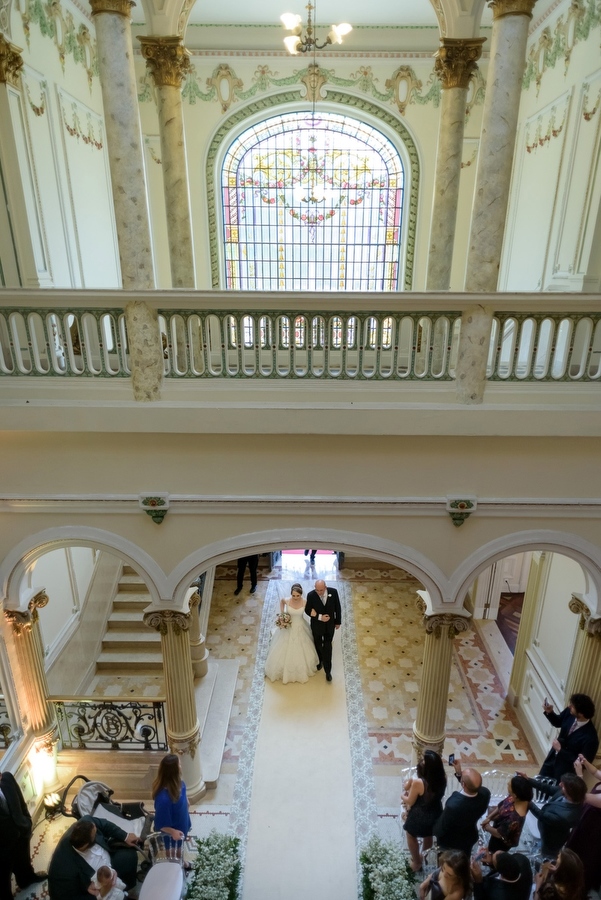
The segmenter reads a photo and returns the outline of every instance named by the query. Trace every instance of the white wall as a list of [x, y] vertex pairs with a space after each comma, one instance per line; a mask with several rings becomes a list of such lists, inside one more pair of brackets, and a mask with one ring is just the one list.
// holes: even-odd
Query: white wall
[[39, 611], [40, 625], [45, 653], [54, 655], [69, 629], [72, 622], [78, 615], [80, 610], [85, 604], [96, 561], [96, 552], [90, 548], [67, 548], [49, 552], [36, 561], [29, 574], [32, 587], [44, 586], [49, 598], [48, 604]]

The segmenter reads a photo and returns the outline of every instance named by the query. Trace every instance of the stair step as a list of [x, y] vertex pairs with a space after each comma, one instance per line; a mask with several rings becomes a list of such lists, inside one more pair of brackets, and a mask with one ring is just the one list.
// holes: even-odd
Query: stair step
[[117, 673], [134, 671], [138, 673], [161, 672], [163, 668], [162, 661], [162, 655], [160, 651], [148, 650], [133, 653], [131, 647], [127, 652], [115, 650], [102, 650], [98, 658], [96, 668], [96, 672], [109, 672]]
[[137, 610], [124, 609], [120, 607], [119, 609], [112, 612], [108, 620], [108, 630], [112, 632], [117, 630], [127, 632], [144, 633], [152, 631], [143, 623], [143, 609]]
[[132, 611], [137, 610], [142, 615], [143, 611], [151, 602], [150, 594], [137, 595], [127, 592], [117, 594], [113, 602], [113, 610], [128, 610]]
[[160, 634], [148, 630], [148, 633], [138, 634], [134, 637], [132, 632], [123, 632], [117, 631], [113, 632], [109, 630], [106, 633], [102, 641], [102, 649], [105, 650], [113, 649], [122, 652], [128, 652], [135, 653], [139, 650], [145, 650], [153, 651], [161, 648]]
[[124, 564], [122, 568], [122, 574], [125, 575], [137, 576], [139, 579], [139, 577], [133, 567], [130, 566], [126, 564]]
[[134, 574], [135, 575], [122, 575], [121, 579], [119, 580], [118, 587], [119, 592], [148, 593], [147, 585], [142, 581], [138, 575]]

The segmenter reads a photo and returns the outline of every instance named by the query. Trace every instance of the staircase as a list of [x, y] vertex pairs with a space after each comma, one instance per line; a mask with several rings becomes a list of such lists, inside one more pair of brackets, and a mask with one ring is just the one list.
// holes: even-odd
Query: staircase
[[96, 668], [96, 674], [115, 674], [119, 675], [144, 674], [161, 675], [163, 671], [160, 634], [153, 629], [148, 628], [143, 621], [143, 611], [152, 601], [144, 583], [130, 566], [124, 565], [116, 596], [113, 603]]

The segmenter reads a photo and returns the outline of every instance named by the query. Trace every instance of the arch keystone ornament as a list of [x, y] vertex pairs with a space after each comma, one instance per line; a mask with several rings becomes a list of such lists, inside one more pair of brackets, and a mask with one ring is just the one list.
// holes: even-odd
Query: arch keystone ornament
[[477, 499], [474, 497], [465, 497], [461, 498], [455, 497], [447, 497], [446, 505], [446, 509], [449, 514], [454, 525], [457, 527], [461, 526], [477, 508]]
[[155, 493], [151, 495], [139, 495], [139, 505], [152, 519], [155, 524], [161, 524], [169, 510], [170, 502], [168, 493]]

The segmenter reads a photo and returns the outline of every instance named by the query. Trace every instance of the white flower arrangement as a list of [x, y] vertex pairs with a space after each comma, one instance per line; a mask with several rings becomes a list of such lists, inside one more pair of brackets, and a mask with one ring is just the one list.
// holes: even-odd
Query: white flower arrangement
[[415, 876], [411, 869], [408, 855], [394, 841], [384, 841], [378, 836], [373, 836], [369, 841], [360, 855], [363, 874], [363, 900], [415, 900]]
[[237, 900], [241, 867], [239, 855], [239, 838], [219, 833], [213, 829], [206, 839], [197, 839], [198, 856], [194, 865], [194, 872], [186, 894], [186, 900]]

